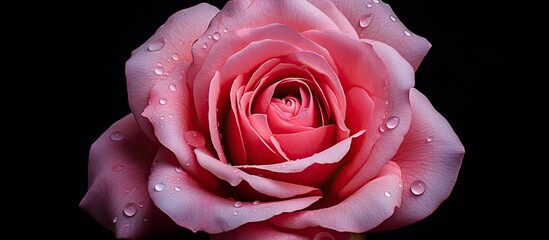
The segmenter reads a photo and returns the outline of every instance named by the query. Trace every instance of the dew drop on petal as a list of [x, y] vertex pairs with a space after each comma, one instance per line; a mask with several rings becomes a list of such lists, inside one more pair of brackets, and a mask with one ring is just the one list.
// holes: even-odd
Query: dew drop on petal
[[164, 74], [165, 71], [163, 67], [159, 66], [158, 66], [154, 68], [154, 72], [155, 74], [160, 76], [160, 75]]
[[159, 101], [160, 104], [163, 105], [167, 104], [167, 99], [165, 98], [161, 98]]
[[386, 122], [386, 126], [388, 129], [392, 129], [396, 128], [399, 124], [399, 117], [393, 116], [391, 117], [389, 117]]
[[149, 220], [147, 218], [143, 218], [143, 221], [146, 222]]
[[392, 16], [390, 16], [390, 20], [394, 22], [398, 21], [397, 20], [396, 17]]
[[366, 6], [368, 8], [372, 8], [373, 6], [373, 4], [369, 3], [367, 3]]
[[173, 83], [172, 82], [169, 86], [169, 89], [173, 92], [175, 92], [177, 90], [177, 86]]
[[411, 35], [411, 33], [409, 31], [405, 30], [404, 31], [404, 35], [408, 36], [409, 38]]
[[238, 211], [234, 211], [233, 214], [235, 216], [237, 216], [239, 212]]
[[359, 22], [360, 26], [364, 28], [368, 27], [371, 23], [373, 19], [373, 14], [366, 14], [362, 16], [361, 16], [359, 20]]
[[119, 220], [118, 219], [116, 216], [112, 218], [112, 222], [115, 223]]
[[206, 49], [208, 46], [208, 44], [206, 42], [202, 44], [204, 45], [201, 46], [202, 49]]
[[239, 208], [243, 206], [243, 203], [239, 201], [237, 201], [234, 203], [234, 207], [237, 208]]
[[154, 187], [155, 191], [163, 191], [165, 188], [165, 184], [161, 183], [156, 183]]
[[379, 130], [382, 134], [383, 133], [386, 131], [386, 127], [384, 125], [380, 125], [382, 126], [379, 126]]
[[214, 40], [219, 40], [221, 36], [222, 35], [218, 32], [214, 32], [213, 35], [212, 34]]
[[123, 210], [123, 212], [126, 216], [131, 217], [132, 217], [136, 214], [137, 210], [134, 203], [130, 203], [126, 204]]
[[259, 205], [261, 202], [259, 200], [255, 200], [253, 203], [253, 205]]
[[380, 1], [378, 0], [373, 0], [374, 3], [380, 3]]
[[177, 186], [173, 189], [176, 191], [181, 191], [181, 187]]
[[432, 142], [433, 141], [433, 137], [428, 137], [427, 139], [426, 137], [426, 142]]
[[391, 197], [391, 193], [387, 191], [385, 191], [384, 194], [386, 197]]
[[318, 233], [314, 236], [313, 240], [335, 240], [335, 239], [330, 233], [324, 232], [320, 232]]
[[176, 167], [175, 170], [176, 173], [182, 173], [183, 171], [184, 170], [180, 167]]
[[119, 131], [115, 131], [111, 133], [109, 137], [112, 141], [122, 141], [124, 138], [125, 137], [123, 133]]
[[144, 206], [144, 204], [145, 203], [142, 202], [138, 203], [138, 207], [141, 208], [145, 207]]
[[418, 196], [424, 193], [426, 188], [426, 186], [424, 182], [420, 180], [416, 180], [411, 184], [410, 188], [411, 192], [415, 195]]
[[177, 53], [173, 53], [172, 55], [172, 59], [175, 61], [179, 60], [179, 55]]
[[225, 33], [227, 33], [228, 32], [228, 28], [226, 28], [222, 31]]
[[152, 52], [161, 50], [164, 46], [164, 38], [160, 38], [155, 40], [148, 46], [148, 50]]

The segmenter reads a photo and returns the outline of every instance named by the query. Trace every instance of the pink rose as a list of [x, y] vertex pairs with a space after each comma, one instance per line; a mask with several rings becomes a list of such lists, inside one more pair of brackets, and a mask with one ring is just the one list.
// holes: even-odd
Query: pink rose
[[118, 237], [134, 239], [157, 236], [184, 229], [209, 233], [212, 239], [336, 239], [363, 238], [362, 233], [398, 228], [418, 221], [430, 215], [449, 195], [455, 183], [464, 154], [464, 147], [450, 125], [433, 107], [427, 98], [414, 87], [414, 73], [431, 46], [428, 41], [405, 28], [388, 5], [377, 0], [236, 0], [227, 2], [221, 10], [205, 2], [175, 13], [142, 45], [133, 51], [126, 65], [128, 97], [132, 112], [112, 125], [91, 147], [89, 163], [89, 189], [79, 206]]

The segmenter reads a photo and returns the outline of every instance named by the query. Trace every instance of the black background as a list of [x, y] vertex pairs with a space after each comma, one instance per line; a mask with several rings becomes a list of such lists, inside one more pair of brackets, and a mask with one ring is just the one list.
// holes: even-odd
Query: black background
[[[34, 64], [47, 66], [50, 77], [37, 81], [37, 86], [48, 86], [47, 90], [38, 88], [40, 99], [34, 100], [36, 115], [46, 120], [34, 124], [45, 133], [34, 132], [40, 155], [49, 161], [38, 160], [41, 175], [54, 183], [38, 183], [46, 192], [40, 195], [40, 204], [30, 205], [47, 211], [40, 220], [49, 226], [38, 235], [74, 239], [113, 239], [112, 233], [98, 224], [91, 216], [78, 208], [78, 204], [86, 192], [88, 151], [91, 144], [113, 123], [130, 112], [127, 101], [124, 65], [131, 52], [149, 38], [169, 16], [179, 10], [202, 1], [174, 1], [133, 1], [70, 3], [52, 7], [52, 11], [35, 10], [47, 16], [34, 20], [37, 28], [41, 28], [40, 21], [47, 20], [49, 33], [36, 34], [30, 42], [40, 43], [41, 52], [33, 52]], [[512, 102], [499, 86], [508, 77], [506, 68], [512, 48], [502, 42], [514, 17], [506, 10], [510, 7], [500, 3], [483, 6], [461, 1], [416, 0], [410, 1], [387, 0], [399, 18], [411, 31], [428, 39], [433, 46], [417, 71], [416, 87], [428, 97], [434, 106], [451, 124], [464, 145], [466, 152], [457, 182], [451, 195], [432, 215], [421, 221], [401, 229], [367, 234], [367, 240], [396, 239], [451, 239], [501, 236], [514, 230], [509, 226], [518, 210], [498, 197], [503, 190], [503, 170], [498, 167], [504, 157], [510, 157], [511, 151], [501, 152], [509, 146], [502, 138], [501, 128], [494, 128], [494, 119], [498, 119], [501, 108], [508, 108]], [[192, 234], [184, 232], [161, 239], [208, 239], [206, 234]], [[223, 3], [209, 1], [220, 9]], [[510, 21], [503, 25], [502, 19]], [[500, 204], [505, 206], [503, 212]]]

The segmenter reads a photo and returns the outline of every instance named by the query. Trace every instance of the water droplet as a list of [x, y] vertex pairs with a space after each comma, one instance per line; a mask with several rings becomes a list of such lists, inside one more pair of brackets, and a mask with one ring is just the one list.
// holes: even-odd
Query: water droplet
[[187, 162], [186, 161], [185, 166], [190, 166], [190, 164], [191, 163]]
[[387, 191], [385, 191], [384, 194], [386, 197], [391, 197], [391, 193]]
[[179, 55], [177, 53], [173, 53], [172, 55], [172, 59], [175, 61], [179, 60]]
[[324, 232], [320, 232], [318, 233], [314, 236], [313, 240], [335, 240], [335, 239], [330, 233]]
[[109, 136], [112, 141], [122, 141], [124, 138], [125, 137], [123, 133], [119, 131], [115, 131], [111, 133], [110, 136]]
[[167, 99], [165, 98], [161, 98], [159, 101], [160, 104], [163, 105], [167, 104]]
[[397, 20], [396, 17], [392, 16], [390, 16], [390, 20], [394, 22], [398, 21]]
[[227, 33], [228, 32], [228, 28], [226, 28], [222, 31], [225, 33]]
[[119, 220], [118, 219], [116, 216], [112, 218], [112, 222], [115, 223]]
[[143, 221], [146, 222], [148, 221], [148, 218], [143, 218]]
[[143, 208], [144, 207], [144, 203], [143, 202], [139, 202], [138, 205], [139, 208]]
[[184, 133], [183, 137], [186, 142], [190, 145], [197, 148], [201, 148], [205, 147], [205, 139], [203, 135], [199, 132], [195, 131], [188, 131]]
[[137, 210], [134, 203], [128, 203], [123, 210], [123, 212], [126, 216], [131, 217], [132, 217], [136, 214]]
[[214, 32], [213, 35], [213, 39], [215, 40], [219, 40], [221, 36], [222, 35], [218, 32]]
[[239, 212], [238, 211], [234, 211], [233, 214], [235, 216], [237, 216]]
[[234, 203], [234, 207], [237, 208], [239, 208], [243, 206], [243, 203], [239, 201], [238, 201]]
[[403, 187], [402, 183], [399, 183], [398, 185], [401, 189]]
[[162, 38], [160, 38], [155, 40], [148, 46], [148, 50], [152, 52], [160, 50], [164, 47], [164, 39]]
[[389, 117], [386, 122], [386, 126], [388, 129], [392, 129], [396, 128], [399, 124], [399, 117], [393, 116], [391, 117]]
[[164, 190], [165, 186], [166, 185], [162, 183], [158, 183], [156, 184], [155, 184], [154, 188], [156, 191], [160, 191]]
[[426, 137], [426, 142], [432, 142], [433, 141], [433, 137], [428, 137], [427, 139]]
[[409, 31], [405, 30], [404, 31], [404, 35], [408, 36], [409, 38], [411, 35], [411, 33]]
[[155, 74], [160, 76], [160, 75], [164, 74], [165, 71], [163, 67], [159, 66], [158, 66], [154, 68], [154, 72]]
[[378, 0], [373, 0], [374, 3], [380, 3], [380, 1]]
[[175, 170], [176, 173], [182, 173], [183, 171], [184, 170], [180, 167], [176, 167]]
[[359, 22], [360, 26], [364, 28], [368, 27], [371, 23], [373, 19], [373, 14], [366, 14], [362, 16], [361, 16], [359, 20]]
[[175, 92], [177, 90], [177, 86], [173, 83], [172, 82], [169, 86], [169, 89], [173, 92]]
[[253, 205], [259, 205], [261, 202], [259, 200], [255, 200], [253, 203]]
[[206, 49], [208, 46], [209, 45], [205, 42], [204, 44], [203, 42], [202, 49]]
[[131, 224], [127, 223], [126, 222], [125, 227], [127, 227]]
[[181, 191], [181, 187], [177, 186], [173, 189], [176, 191]]
[[384, 125], [380, 125], [379, 127], [379, 131], [382, 133], [384, 133], [386, 131], [386, 127]]
[[169, 118], [173, 118], [173, 114], [169, 114], [168, 116]]
[[367, 3], [366, 6], [368, 8], [372, 8], [373, 6], [373, 4], [369, 3]]
[[413, 194], [417, 196], [418, 196], [424, 193], [426, 188], [426, 186], [424, 182], [420, 180], [414, 180], [416, 181], [412, 182], [410, 189]]
[[114, 165], [112, 168], [112, 171], [115, 172], [119, 172], [123, 169], [123, 165], [119, 164], [116, 164], [118, 165]]

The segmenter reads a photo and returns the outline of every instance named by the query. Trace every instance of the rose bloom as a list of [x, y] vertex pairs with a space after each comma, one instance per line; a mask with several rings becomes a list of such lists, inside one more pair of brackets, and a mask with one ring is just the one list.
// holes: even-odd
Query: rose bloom
[[207, 3], [202, 3], [174, 13], [147, 41], [133, 51], [125, 66], [130, 113], [115, 123], [90, 146], [88, 189], [79, 206], [119, 238], [135, 239], [159, 236], [181, 230], [208, 233], [212, 239], [363, 239], [366, 232], [394, 229], [419, 221], [430, 215], [450, 194], [455, 184], [464, 154], [464, 147], [448, 122], [433, 107], [427, 98], [414, 87], [415, 71], [431, 46], [426, 39], [413, 33], [402, 24], [388, 5], [378, 0], [234, 0], [226, 3], [221, 10]]

